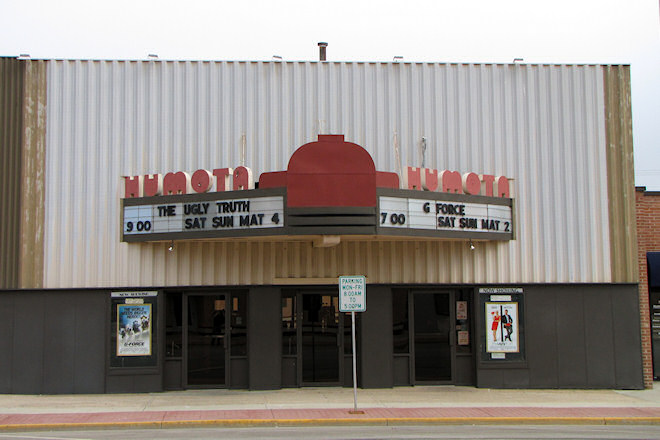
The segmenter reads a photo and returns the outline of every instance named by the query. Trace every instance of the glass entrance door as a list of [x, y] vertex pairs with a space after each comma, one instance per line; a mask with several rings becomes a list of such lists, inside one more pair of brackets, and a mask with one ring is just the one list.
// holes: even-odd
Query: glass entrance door
[[220, 387], [226, 385], [227, 351], [229, 345], [226, 319], [227, 301], [227, 295], [188, 295], [187, 307], [187, 385], [192, 386], [216, 386]]
[[451, 327], [451, 293], [415, 293], [413, 302], [414, 314], [414, 366], [415, 382], [443, 382], [452, 380], [452, 370], [451, 361], [452, 357], [450, 341]]
[[338, 293], [302, 293], [302, 381], [304, 385], [319, 384], [335, 385], [340, 383], [340, 350], [341, 346], [340, 331], [340, 314], [338, 308]]

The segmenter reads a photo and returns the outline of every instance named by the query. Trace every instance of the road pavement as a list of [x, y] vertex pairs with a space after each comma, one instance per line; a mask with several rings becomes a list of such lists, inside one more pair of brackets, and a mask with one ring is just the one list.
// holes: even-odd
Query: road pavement
[[660, 425], [660, 385], [654, 389], [629, 391], [609, 390], [502, 390], [452, 386], [397, 387], [390, 389], [358, 390], [358, 414], [353, 413], [353, 390], [349, 388], [307, 388], [266, 391], [231, 390], [193, 390], [157, 393], [86, 395], [0, 395], [0, 431], [69, 430], [73, 429], [219, 427], [303, 426], [334, 425], [338, 426], [461, 425], [499, 424], [516, 425], [623, 425]]

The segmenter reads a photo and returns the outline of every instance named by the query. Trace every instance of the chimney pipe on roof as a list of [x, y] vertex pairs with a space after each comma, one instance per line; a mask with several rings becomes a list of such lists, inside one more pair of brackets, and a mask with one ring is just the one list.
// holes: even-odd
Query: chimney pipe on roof
[[328, 45], [328, 43], [326, 42], [320, 42], [318, 43], [319, 49], [319, 57], [320, 61], [326, 61], [326, 48]]

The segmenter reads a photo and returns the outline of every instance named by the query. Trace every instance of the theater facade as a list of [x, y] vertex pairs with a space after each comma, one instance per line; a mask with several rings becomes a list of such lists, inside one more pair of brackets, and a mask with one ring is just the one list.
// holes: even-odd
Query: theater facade
[[3, 185], [0, 220], [0, 348], [8, 361], [0, 364], [0, 393], [116, 393], [208, 388], [273, 389], [289, 387], [352, 385], [351, 314], [339, 312], [339, 276], [366, 277], [366, 311], [356, 313], [358, 386], [366, 388], [447, 384], [500, 388], [642, 388], [648, 384], [640, 317], [633, 172], [629, 67], [609, 65], [538, 65], [341, 62], [238, 62], [39, 60], [1, 58], [0, 63], [0, 112]]

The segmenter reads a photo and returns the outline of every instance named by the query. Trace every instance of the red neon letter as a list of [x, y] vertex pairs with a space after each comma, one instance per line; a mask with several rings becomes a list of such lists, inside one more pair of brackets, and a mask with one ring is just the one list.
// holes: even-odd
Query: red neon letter
[[423, 189], [430, 191], [436, 191], [438, 187], [438, 171], [434, 169], [424, 169], [424, 171], [422, 174], [422, 185]]
[[466, 194], [475, 195], [479, 195], [481, 188], [481, 182], [477, 174], [470, 172], [472, 173], [465, 173], [462, 177], [463, 189]]
[[406, 171], [404, 174], [404, 189], [414, 189], [421, 190], [422, 188], [421, 180], [420, 169], [415, 167], [407, 167]]
[[229, 176], [233, 174], [233, 168], [223, 168], [221, 169], [214, 169], [213, 174], [216, 178], [216, 192], [225, 191], [229, 191]]
[[455, 193], [462, 194], [462, 180], [461, 176], [459, 172], [455, 171], [445, 170], [441, 172], [442, 188], [443, 192]]
[[253, 179], [252, 172], [249, 168], [242, 166], [238, 166], [234, 171], [233, 186], [233, 190], [239, 190], [254, 189], [254, 183]]
[[195, 192], [200, 193], [208, 192], [212, 185], [212, 174], [208, 171], [203, 169], [199, 169], [193, 173], [191, 179], [191, 183], [192, 187]]
[[190, 192], [189, 187], [190, 177], [188, 173], [182, 172], [177, 172], [175, 173], [167, 173], [164, 178], [163, 187], [163, 191], [164, 195], [177, 194], [186, 194]]
[[143, 184], [144, 192], [144, 196], [156, 196], [162, 194], [162, 189], [163, 183], [161, 174], [156, 174], [152, 177], [149, 175], [145, 175]]
[[498, 176], [497, 179], [497, 189], [498, 187], [497, 196], [500, 197], [504, 197], [508, 198], [510, 197], [510, 193], [509, 180], [504, 176]]
[[487, 175], [483, 174], [479, 176], [485, 187], [485, 195], [488, 196], [492, 197], [493, 195], [493, 183], [495, 179], [493, 175]]
[[140, 176], [131, 177], [131, 176], [124, 177], [125, 185], [125, 198], [141, 197], [142, 195], [141, 191], [142, 183], [142, 177]]

